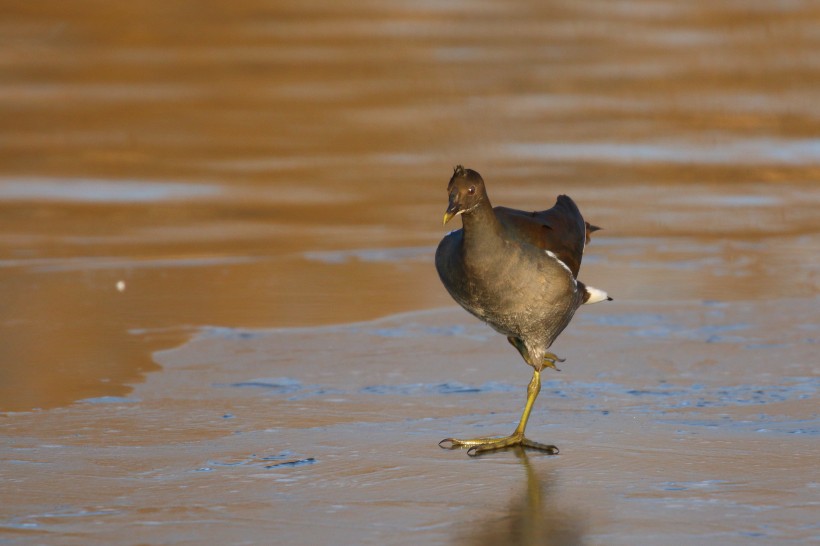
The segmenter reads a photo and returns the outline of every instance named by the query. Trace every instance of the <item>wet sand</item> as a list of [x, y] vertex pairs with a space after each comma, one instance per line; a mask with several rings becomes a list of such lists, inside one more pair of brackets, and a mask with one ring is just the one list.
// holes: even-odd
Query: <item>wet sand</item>
[[[0, 87], [0, 343], [0, 544], [805, 544], [820, 540], [817, 516], [820, 476], [817, 357], [820, 206], [820, 73], [816, 61], [820, 12], [813, 5], [717, 2], [701, 6], [659, 2], [546, 4], [533, 2], [339, 7], [245, 1], [233, 5], [144, 2], [122, 6], [52, 2], [15, 5], [4, 18], [0, 57], [6, 78]], [[583, 308], [553, 348], [568, 361], [546, 378], [527, 433], [562, 449], [556, 457], [510, 450], [473, 459], [435, 445], [446, 436], [508, 434], [521, 413], [529, 371], [505, 340], [455, 306], [439, 284], [432, 263], [452, 165], [460, 162], [483, 173], [495, 205], [546, 209], [559, 192], [573, 196], [588, 220], [605, 228], [587, 249], [580, 279], [608, 291], [616, 301]]]

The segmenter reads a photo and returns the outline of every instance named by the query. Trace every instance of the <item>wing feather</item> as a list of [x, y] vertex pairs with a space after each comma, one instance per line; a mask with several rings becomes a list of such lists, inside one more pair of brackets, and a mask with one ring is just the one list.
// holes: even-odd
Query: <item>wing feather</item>
[[553, 207], [543, 211], [529, 212], [503, 207], [495, 207], [494, 212], [510, 238], [533, 245], [540, 249], [552, 252], [569, 267], [573, 274], [577, 278], [581, 263], [585, 244], [589, 239], [589, 234], [593, 231], [600, 229], [585, 222], [577, 206], [571, 198], [565, 195], [559, 195]]

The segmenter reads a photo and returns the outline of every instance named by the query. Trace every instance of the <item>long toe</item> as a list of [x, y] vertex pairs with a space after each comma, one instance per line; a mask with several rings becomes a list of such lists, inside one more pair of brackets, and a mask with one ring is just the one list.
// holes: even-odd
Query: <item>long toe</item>
[[530, 440], [526, 438], [518, 438], [511, 436], [512, 437], [501, 438], [496, 441], [490, 443], [477, 445], [473, 446], [468, 449], [467, 454], [472, 457], [488, 452], [510, 447], [517, 446], [539, 450], [551, 455], [559, 454], [559, 450], [555, 445], [544, 444]]
[[520, 444], [524, 447], [535, 449], [546, 452], [551, 455], [559, 454], [559, 450], [557, 446], [548, 444], [544, 444], [527, 439], [529, 438], [524, 438]]
[[559, 453], [557, 446], [536, 442], [524, 437], [522, 433], [517, 432], [508, 436], [502, 437], [487, 437], [471, 439], [465, 439], [447, 438], [439, 442], [439, 446], [444, 449], [468, 448], [467, 453], [470, 456], [474, 456], [492, 451], [515, 446], [521, 446], [527, 448], [536, 449], [552, 455]]
[[514, 435], [507, 437], [483, 437], [468, 439], [447, 438], [439, 442], [439, 446], [444, 449], [451, 449], [484, 445], [494, 444], [511, 439]]

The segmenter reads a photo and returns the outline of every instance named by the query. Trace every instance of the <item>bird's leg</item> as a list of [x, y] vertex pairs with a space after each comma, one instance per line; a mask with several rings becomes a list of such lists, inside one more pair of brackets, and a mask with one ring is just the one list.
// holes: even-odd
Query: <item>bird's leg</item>
[[443, 448], [468, 447], [468, 455], [474, 456], [484, 452], [517, 445], [528, 447], [544, 451], [550, 454], [558, 454], [557, 446], [543, 444], [530, 440], [523, 435], [534, 403], [540, 391], [541, 385], [540, 370], [535, 370], [527, 391], [527, 401], [520, 421], [515, 431], [509, 436], [498, 438], [488, 437], [465, 440], [450, 438], [443, 440], [438, 444]]

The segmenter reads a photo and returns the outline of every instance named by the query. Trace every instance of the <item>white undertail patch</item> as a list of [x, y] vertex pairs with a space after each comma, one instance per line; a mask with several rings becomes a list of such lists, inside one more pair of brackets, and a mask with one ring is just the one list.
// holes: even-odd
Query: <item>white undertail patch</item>
[[586, 290], [590, 297], [583, 303], [588, 304], [592, 304], [611, 299], [605, 291], [590, 286], [586, 286]]

